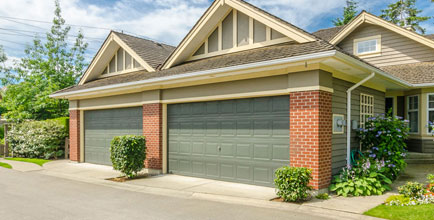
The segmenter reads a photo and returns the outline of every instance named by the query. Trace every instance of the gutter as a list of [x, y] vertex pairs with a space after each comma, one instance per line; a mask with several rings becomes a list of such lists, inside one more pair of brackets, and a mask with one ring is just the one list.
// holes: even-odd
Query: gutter
[[351, 166], [351, 120], [351, 97], [352, 99], [351, 93], [352, 91], [366, 82], [375, 76], [376, 74], [377, 73], [373, 72], [371, 74], [351, 87], [347, 90], [347, 141], [347, 167]]
[[54, 98], [65, 98], [68, 96], [91, 92], [95, 92], [108, 89], [122, 89], [120, 88], [130, 89], [135, 86], [138, 87], [142, 86], [145, 84], [156, 83], [169, 82], [173, 80], [177, 80], [192, 77], [204, 76], [227, 72], [237, 71], [245, 69], [265, 67], [266, 66], [283, 64], [291, 62], [297, 62], [306, 60], [322, 58], [329, 57], [336, 55], [336, 50], [327, 51], [311, 54], [292, 57], [274, 60], [272, 60], [254, 63], [222, 68], [201, 71], [169, 76], [155, 78], [125, 83], [118, 84], [86, 89], [49, 95], [49, 97]]

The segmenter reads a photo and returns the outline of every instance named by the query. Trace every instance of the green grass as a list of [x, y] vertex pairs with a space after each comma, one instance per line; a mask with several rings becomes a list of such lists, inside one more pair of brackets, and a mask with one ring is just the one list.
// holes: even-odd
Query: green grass
[[0, 167], [11, 169], [12, 167], [12, 166], [6, 163], [4, 163], [0, 162]]
[[376, 217], [393, 220], [434, 220], [434, 204], [426, 204], [428, 205], [405, 206], [391, 206], [381, 205], [374, 208], [364, 213], [366, 215]]
[[41, 166], [45, 163], [52, 161], [50, 160], [41, 159], [29, 158], [3, 158], [7, 160], [8, 160], [24, 162], [33, 163], [38, 165]]

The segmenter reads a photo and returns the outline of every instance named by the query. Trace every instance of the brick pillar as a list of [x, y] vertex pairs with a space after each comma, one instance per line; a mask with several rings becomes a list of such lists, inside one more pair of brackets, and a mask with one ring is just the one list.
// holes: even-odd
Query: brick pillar
[[162, 170], [162, 142], [163, 144], [162, 123], [163, 120], [162, 115], [162, 103], [154, 103], [152, 104], [143, 104], [143, 135], [145, 136], [147, 149], [147, 154], [145, 162], [145, 168], [156, 169]]
[[69, 148], [70, 154], [70, 160], [79, 162], [80, 160], [80, 110], [70, 110], [69, 112], [70, 120], [69, 124], [70, 124], [69, 134], [70, 144]]
[[331, 165], [332, 153], [331, 155], [332, 145], [332, 93], [323, 91], [304, 91], [290, 93], [290, 165], [296, 167], [306, 167], [312, 169], [312, 173], [313, 179], [310, 184], [316, 189], [322, 189], [327, 188], [330, 184], [332, 172]]

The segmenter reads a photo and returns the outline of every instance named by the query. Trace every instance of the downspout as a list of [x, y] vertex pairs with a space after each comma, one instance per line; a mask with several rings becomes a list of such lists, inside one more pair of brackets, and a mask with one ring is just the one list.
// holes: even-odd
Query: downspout
[[351, 87], [347, 90], [347, 166], [348, 168], [351, 164], [351, 96], [352, 98], [351, 92], [355, 89], [363, 84], [375, 76], [375, 72], [372, 72], [370, 75]]

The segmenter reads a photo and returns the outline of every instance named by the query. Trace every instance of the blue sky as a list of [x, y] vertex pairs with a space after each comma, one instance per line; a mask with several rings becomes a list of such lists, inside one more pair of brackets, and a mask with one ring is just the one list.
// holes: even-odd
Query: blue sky
[[[111, 29], [142, 36], [176, 46], [213, 1], [207, 0], [75, 0], [60, 0], [61, 5], [66, 23], [73, 24], [69, 39], [73, 42], [73, 37], [81, 28], [89, 45], [86, 57], [89, 61], [92, 58]], [[30, 43], [35, 35], [44, 36], [44, 32], [49, 30], [54, 8], [54, 1], [48, 0], [1, 0], [0, 5], [0, 45], [4, 46], [5, 51], [10, 58], [8, 65], [23, 55], [25, 45]], [[247, 0], [247, 1], [285, 20], [310, 32], [316, 30], [333, 26], [332, 20], [342, 14], [342, 9], [345, 4], [345, 0]], [[381, 1], [361, 0], [359, 4], [359, 10], [364, 9], [378, 16], [385, 7], [396, 0], [385, 0]], [[428, 16], [434, 16], [434, 3], [430, 3], [430, 0], [417, 0], [417, 7], [424, 10], [423, 15]], [[429, 33], [434, 33], [434, 18], [422, 24]], [[35, 21], [25, 20], [18, 20], [15, 18], [30, 19]], [[36, 22], [36, 21], [47, 21], [49, 23]]]

